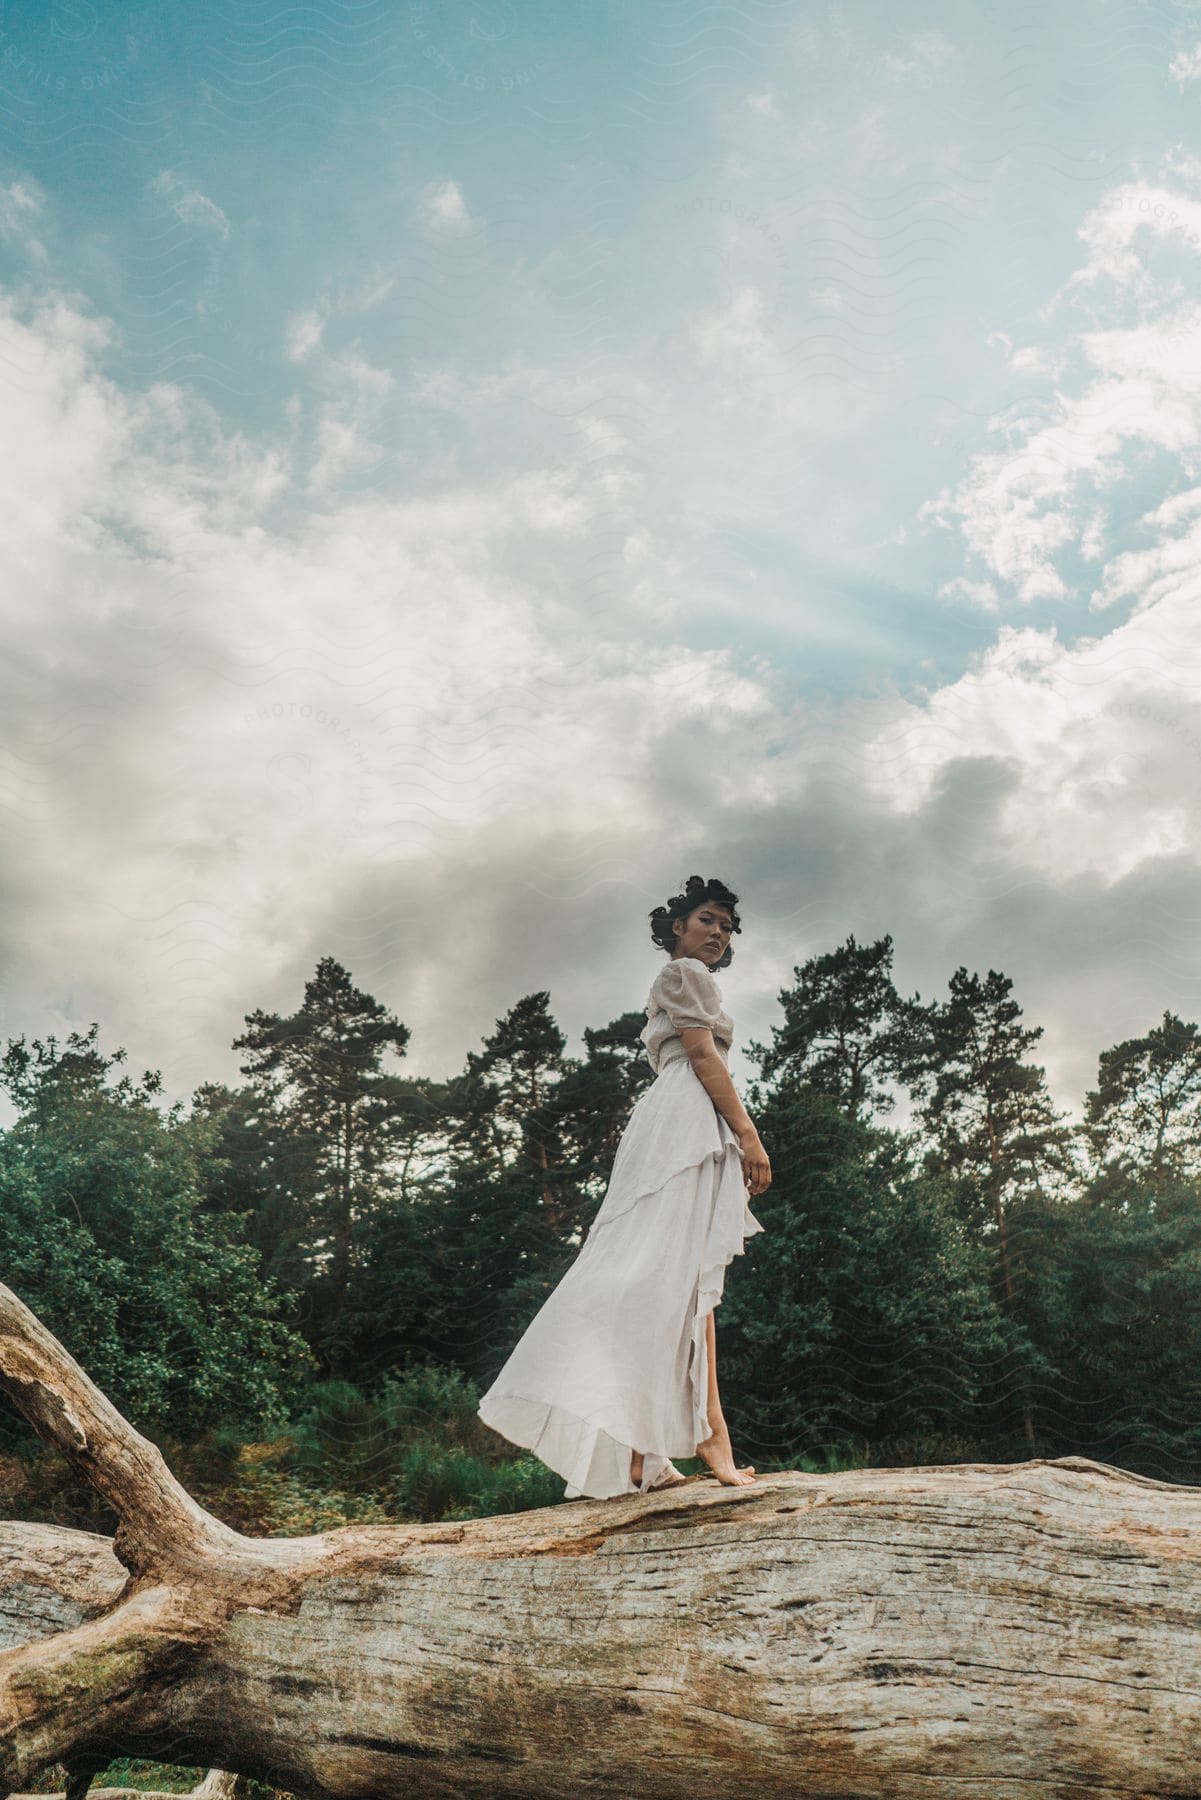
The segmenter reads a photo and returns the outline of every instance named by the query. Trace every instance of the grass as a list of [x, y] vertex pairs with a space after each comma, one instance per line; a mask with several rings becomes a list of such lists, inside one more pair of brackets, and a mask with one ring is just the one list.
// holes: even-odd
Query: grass
[[[93, 1780], [92, 1790], [114, 1787], [160, 1792], [187, 1794], [198, 1785], [208, 1772], [206, 1768], [184, 1768], [136, 1759], [117, 1759]], [[55, 1765], [28, 1784], [26, 1791], [32, 1794], [62, 1793], [67, 1773], [60, 1765]], [[299, 1800], [296, 1796], [248, 1779], [244, 1784], [246, 1800]]]

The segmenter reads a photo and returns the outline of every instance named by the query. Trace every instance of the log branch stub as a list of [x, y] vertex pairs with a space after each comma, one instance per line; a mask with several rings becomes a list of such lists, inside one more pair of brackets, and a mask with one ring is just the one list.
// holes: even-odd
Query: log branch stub
[[122, 1524], [116, 1541], [119, 1554], [133, 1573], [150, 1572], [165, 1554], [177, 1563], [193, 1552], [231, 1548], [236, 1537], [196, 1503], [168, 1469], [160, 1451], [129, 1424], [57, 1340], [10, 1289], [0, 1283], [0, 1385], [42, 1439], [57, 1449], [114, 1510]]

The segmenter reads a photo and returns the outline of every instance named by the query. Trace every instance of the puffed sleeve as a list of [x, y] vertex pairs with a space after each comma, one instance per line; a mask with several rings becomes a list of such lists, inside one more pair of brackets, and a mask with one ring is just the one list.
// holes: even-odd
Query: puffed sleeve
[[715, 1028], [719, 1020], [722, 1007], [714, 978], [706, 967], [696, 958], [675, 958], [667, 962], [656, 977], [654, 993], [668, 1016], [675, 1031], [699, 1027]]

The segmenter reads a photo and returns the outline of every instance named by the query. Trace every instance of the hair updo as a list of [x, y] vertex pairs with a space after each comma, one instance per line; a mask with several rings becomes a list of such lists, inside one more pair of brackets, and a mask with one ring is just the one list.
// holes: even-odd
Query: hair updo
[[[696, 874], [687, 879], [684, 892], [675, 896], [665, 905], [657, 906], [650, 914], [650, 930], [653, 941], [670, 955], [674, 952], [677, 941], [672, 929], [675, 919], [683, 920], [693, 911], [707, 902], [721, 904], [732, 913], [732, 932], [740, 933], [740, 923], [736, 908], [737, 896], [723, 883], [715, 878], [705, 881]], [[727, 967], [733, 959], [733, 944], [728, 944], [720, 959], [710, 966], [714, 971]]]

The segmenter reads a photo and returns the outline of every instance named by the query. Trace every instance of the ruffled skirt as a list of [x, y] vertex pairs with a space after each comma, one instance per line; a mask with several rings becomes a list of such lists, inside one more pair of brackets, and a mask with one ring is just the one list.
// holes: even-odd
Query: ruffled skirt
[[607, 1497], [638, 1491], [628, 1474], [633, 1449], [644, 1452], [643, 1489], [676, 1457], [693, 1457], [698, 1443], [709, 1435], [707, 1318], [722, 1298], [726, 1266], [763, 1227], [749, 1208], [738, 1141], [684, 1056], [660, 1066], [658, 1077], [637, 1101], [619, 1145], [607, 1193], [580, 1252], [533, 1319], [478, 1406], [480, 1419], [510, 1441], [529, 1450], [566, 1480], [565, 1497]]

